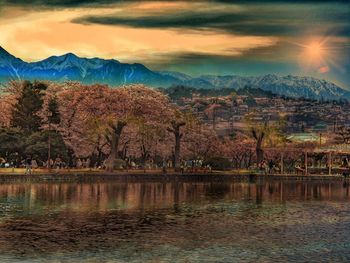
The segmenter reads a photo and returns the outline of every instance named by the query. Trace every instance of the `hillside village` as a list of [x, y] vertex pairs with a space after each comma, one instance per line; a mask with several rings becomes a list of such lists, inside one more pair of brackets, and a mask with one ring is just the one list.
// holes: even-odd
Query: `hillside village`
[[[214, 128], [218, 135], [225, 136], [234, 134], [237, 132], [244, 132], [247, 128], [247, 120], [258, 123], [270, 122], [269, 123], [283, 122], [283, 132], [290, 141], [295, 142], [327, 142], [331, 143], [339, 139], [337, 135], [342, 128], [347, 127], [350, 123], [350, 117], [348, 113], [350, 109], [350, 104], [345, 100], [336, 101], [316, 100], [278, 96], [272, 93], [257, 89], [253, 93], [251, 87], [244, 90], [218, 90], [216, 96], [214, 91], [208, 92], [204, 95], [202, 91], [191, 90], [191, 94], [185, 94], [174, 97], [173, 93], [168, 91], [169, 95], [183, 110], [193, 111], [205, 124]], [[182, 93], [177, 90], [175, 93]]]

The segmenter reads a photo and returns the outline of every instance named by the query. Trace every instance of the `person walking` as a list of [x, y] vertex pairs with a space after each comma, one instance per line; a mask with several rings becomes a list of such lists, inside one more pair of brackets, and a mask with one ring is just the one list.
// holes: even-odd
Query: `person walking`
[[82, 162], [80, 158], [78, 158], [76, 165], [77, 170], [78, 169], [81, 169], [82, 167]]
[[29, 175], [32, 174], [32, 159], [30, 155], [28, 155], [25, 161], [25, 170], [26, 168], [25, 172], [26, 176], [28, 173]]
[[38, 164], [36, 160], [34, 158], [32, 161], [32, 169], [36, 170], [34, 169], [38, 168]]
[[61, 168], [61, 165], [62, 161], [60, 157], [58, 156], [57, 156], [54, 162], [54, 165], [57, 170]]
[[184, 174], [184, 169], [185, 171], [184, 165], [184, 161], [181, 161], [181, 167], [180, 165], [181, 173], [182, 174]]
[[162, 170], [163, 174], [167, 174], [167, 163], [164, 159], [163, 161]]

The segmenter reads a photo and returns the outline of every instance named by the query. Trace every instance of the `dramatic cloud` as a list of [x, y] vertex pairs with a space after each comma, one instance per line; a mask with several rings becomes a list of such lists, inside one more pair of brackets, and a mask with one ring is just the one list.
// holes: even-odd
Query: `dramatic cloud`
[[86, 7], [97, 6], [103, 6], [123, 2], [123, 0], [93, 0], [95, 1], [87, 0], [35, 0], [31, 1], [23, 0], [0, 0], [0, 5], [29, 7], [55, 8], [59, 7], [64, 8], [77, 7], [88, 6]]
[[[72, 7], [91, 6], [108, 5], [117, 3], [134, 2], [141, 2], [140, 0], [86, 0], [34, 0], [30, 1], [26, 0], [0, 0], [0, 4], [5, 5], [29, 6], [56, 7]], [[191, 0], [191, 2], [216, 2], [230, 4], [253, 4], [260, 3], [264, 4], [269, 3], [282, 3], [280, 4], [289, 3], [323, 3], [327, 2], [332, 3], [348, 3], [348, 0], [301, 0], [248, 0], [250, 1], [244, 0]], [[169, 2], [169, 0], [155, 0], [158, 2]], [[186, 2], [183, 0], [172, 0], [172, 2]], [[144, 0], [143, 2], [151, 2], [151, 0]]]
[[[290, 74], [311, 74], [350, 84], [349, 75], [350, 5], [348, 1], [294, 0], [245, 1], [241, 0], [157, 1], [105, 0], [90, 1], [84, 0], [36, 0], [32, 1], [20, 0], [0, 0], [0, 22], [1, 28], [0, 45], [17, 56], [25, 60], [35, 61], [49, 56], [72, 52], [80, 56], [109, 58], [113, 58], [126, 62], [140, 62], [155, 69], [166, 70], [177, 70], [192, 74], [205, 74], [209, 73], [222, 74], [236, 73], [250, 75], [276, 72]], [[316, 39], [326, 39], [328, 51], [320, 66], [311, 72], [305, 71], [305, 67], [300, 67], [300, 57], [305, 47]]]
[[179, 10], [176, 12], [161, 14], [155, 14], [151, 12], [143, 16], [128, 16], [118, 13], [107, 16], [88, 16], [77, 18], [72, 21], [76, 23], [91, 24], [115, 25], [142, 28], [182, 28], [194, 30], [205, 30], [210, 29], [219, 30], [236, 34], [287, 36], [303, 33], [308, 29], [312, 28], [313, 32], [324, 31], [337, 29], [339, 34], [348, 35], [350, 31], [350, 23], [348, 20], [350, 14], [349, 9], [336, 5], [323, 5], [319, 6], [309, 5], [304, 5], [298, 6], [285, 4], [281, 6], [273, 6], [264, 4], [260, 6], [252, 5], [234, 8], [222, 4], [221, 8], [215, 7], [215, 10], [207, 9], [193, 8], [193, 10]]

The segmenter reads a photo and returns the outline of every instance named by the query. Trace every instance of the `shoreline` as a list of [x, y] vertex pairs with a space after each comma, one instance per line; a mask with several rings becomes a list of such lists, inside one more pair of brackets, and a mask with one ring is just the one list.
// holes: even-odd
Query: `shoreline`
[[235, 171], [214, 171], [211, 173], [191, 173], [169, 172], [165, 174], [160, 171], [153, 171], [134, 170], [130, 171], [118, 171], [111, 173], [107, 173], [104, 171], [61, 171], [57, 172], [53, 171], [49, 172], [42, 171], [28, 175], [18, 172], [8, 172], [0, 171], [0, 183], [15, 182], [87, 182], [110, 181], [132, 182], [136, 182], [140, 181], [145, 182], [189, 182], [193, 181], [214, 182], [241, 180], [245, 181], [270, 180], [324, 181], [343, 181], [350, 182], [350, 178], [346, 178], [341, 175], [334, 175], [314, 174], [308, 175], [286, 174], [274, 174], [242, 173]]

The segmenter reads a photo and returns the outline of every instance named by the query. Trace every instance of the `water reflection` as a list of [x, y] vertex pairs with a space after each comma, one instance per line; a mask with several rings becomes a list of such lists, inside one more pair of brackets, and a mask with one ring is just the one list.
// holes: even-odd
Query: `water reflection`
[[157, 207], [170, 207], [176, 204], [185, 203], [208, 202], [212, 200], [254, 200], [258, 204], [265, 202], [279, 202], [296, 201], [319, 200], [350, 200], [350, 189], [349, 184], [344, 184], [341, 182], [291, 182], [274, 181], [270, 182], [249, 183], [245, 182], [219, 183], [149, 183], [145, 182], [135, 183], [90, 183], [72, 184], [72, 183], [4, 184], [0, 184], [0, 199], [2, 204], [11, 203], [12, 202], [22, 206], [24, 211], [30, 212], [31, 209], [38, 206], [47, 207], [55, 207], [64, 205], [65, 208], [82, 210], [87, 209], [93, 209], [99, 211], [105, 211], [111, 209], [137, 209]]
[[77, 262], [100, 262], [114, 260], [118, 262], [202, 262], [267, 261], [303, 261], [308, 262], [322, 258], [326, 261], [350, 261], [350, 236], [350, 196], [349, 185], [342, 182], [263, 181], [254, 183], [244, 182], [209, 183], [199, 182], [174, 182], [170, 183], [140, 182], [127, 183], [115, 182], [85, 183], [36, 183], [0, 184], [0, 262], [23, 260], [29, 261], [38, 258], [46, 262], [58, 260], [68, 262], [73, 259]]

